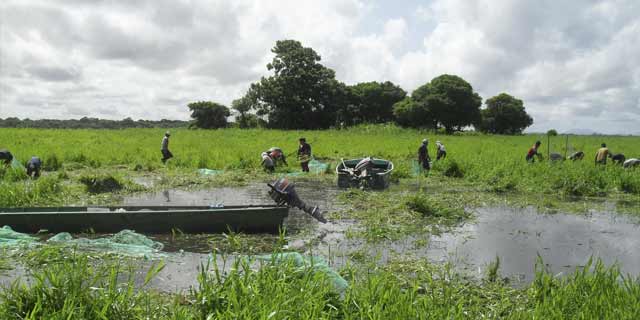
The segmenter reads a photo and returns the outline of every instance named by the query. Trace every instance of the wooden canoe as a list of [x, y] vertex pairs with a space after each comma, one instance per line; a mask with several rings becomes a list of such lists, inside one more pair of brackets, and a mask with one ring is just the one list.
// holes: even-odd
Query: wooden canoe
[[249, 233], [277, 233], [288, 213], [288, 208], [283, 206], [262, 205], [260, 206], [228, 206], [217, 208], [206, 206], [111, 206], [89, 207], [43, 207], [21, 208], [0, 208], [0, 226], [7, 225], [16, 231], [21, 232], [34, 233], [44, 229], [50, 232], [84, 232], [91, 230], [98, 232], [112, 233], [127, 229], [145, 233], [168, 233], [174, 230], [179, 230], [185, 233], [216, 233], [230, 230]]

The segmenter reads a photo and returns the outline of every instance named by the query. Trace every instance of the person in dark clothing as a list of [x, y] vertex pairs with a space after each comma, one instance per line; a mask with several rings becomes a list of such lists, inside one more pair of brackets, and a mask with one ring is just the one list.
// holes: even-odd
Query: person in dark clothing
[[615, 154], [611, 156], [612, 161], [614, 164], [621, 165], [626, 161], [626, 156], [625, 158], [624, 154], [618, 153], [620, 154]]
[[299, 147], [297, 155], [300, 162], [301, 168], [303, 172], [309, 172], [309, 167], [308, 165], [311, 159], [311, 146], [307, 143], [305, 138], [300, 138], [299, 141]]
[[37, 178], [40, 177], [40, 173], [42, 165], [42, 162], [40, 158], [36, 156], [32, 156], [32, 158], [27, 162], [26, 167], [27, 171], [27, 175], [33, 178]]
[[170, 132], [166, 132], [162, 140], [161, 147], [161, 152], [163, 156], [162, 161], [164, 164], [169, 159], [173, 157], [173, 155], [169, 150], [169, 144]]
[[13, 160], [13, 155], [6, 149], [0, 149], [0, 162], [5, 165], [10, 165]]
[[431, 160], [428, 153], [428, 141], [427, 139], [423, 139], [422, 144], [419, 148], [418, 151], [418, 162], [424, 170], [430, 170], [431, 166], [430, 167], [430, 162]]
[[526, 157], [525, 156], [526, 161], [531, 163], [535, 162], [534, 156], [536, 156], [540, 159], [542, 159], [542, 155], [538, 152], [538, 148], [540, 147], [541, 143], [540, 141], [536, 141], [534, 145], [528, 150]]

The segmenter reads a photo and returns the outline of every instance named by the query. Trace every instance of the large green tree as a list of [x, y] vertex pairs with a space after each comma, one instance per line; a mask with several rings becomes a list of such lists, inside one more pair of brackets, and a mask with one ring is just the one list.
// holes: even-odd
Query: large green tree
[[433, 128], [433, 123], [427, 107], [424, 103], [416, 101], [410, 97], [407, 97], [393, 105], [393, 111], [396, 121], [400, 125], [405, 127], [424, 128]]
[[206, 129], [222, 128], [227, 126], [227, 119], [230, 115], [229, 109], [225, 106], [214, 102], [206, 101], [200, 101], [198, 102], [189, 103], [188, 106], [191, 112], [191, 116], [194, 120], [194, 125], [199, 128]]
[[394, 117], [393, 109], [393, 105], [406, 97], [406, 92], [398, 86], [388, 81], [383, 83], [373, 82], [359, 83], [349, 87], [350, 99], [349, 103], [344, 109], [340, 110], [340, 120], [348, 125], [352, 125], [362, 123], [381, 123], [393, 121]]
[[336, 123], [336, 111], [346, 105], [348, 96], [346, 86], [336, 80], [334, 71], [320, 64], [321, 57], [311, 48], [303, 47], [300, 42], [293, 40], [282, 40], [277, 42], [272, 51], [275, 55], [271, 63], [267, 65], [268, 70], [273, 71], [273, 75], [269, 77], [264, 77], [257, 83], [252, 84], [250, 90], [251, 106], [256, 109], [258, 115], [267, 115], [268, 127], [288, 129], [311, 129], [328, 128]]
[[413, 92], [411, 98], [420, 105], [424, 105], [428, 112], [429, 119], [433, 124], [436, 129], [440, 126], [444, 127], [449, 134], [466, 126], [478, 124], [481, 118], [480, 107], [482, 103], [482, 99], [478, 94], [474, 92], [472, 86], [466, 81], [458, 76], [445, 74], [433, 79], [428, 83], [420, 87]]
[[480, 130], [487, 133], [504, 134], [518, 134], [533, 123], [533, 119], [526, 113], [524, 106], [523, 101], [505, 93], [503, 93], [486, 100], [486, 109], [482, 110], [482, 120], [479, 127]]

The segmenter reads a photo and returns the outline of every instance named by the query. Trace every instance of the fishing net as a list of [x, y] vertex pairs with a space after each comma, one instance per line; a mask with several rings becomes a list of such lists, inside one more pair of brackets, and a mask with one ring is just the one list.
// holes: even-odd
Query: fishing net
[[[322, 174], [326, 172], [328, 168], [328, 164], [312, 159], [309, 163], [308, 165], [309, 169], [309, 173], [317, 175]], [[296, 172], [293, 172], [285, 174], [288, 176], [301, 176], [307, 174], [307, 173], [300, 171]]]
[[[424, 174], [425, 171], [417, 160], [413, 160], [412, 163], [412, 167], [411, 172], [414, 177], [416, 177], [422, 174]], [[433, 162], [430, 162], [430, 165], [433, 166]]]
[[81, 238], [74, 238], [71, 234], [64, 232], [58, 234], [47, 240], [48, 243], [65, 244], [69, 244], [88, 251], [98, 251], [102, 253], [113, 254], [137, 257], [150, 257], [158, 254], [163, 248], [163, 244], [159, 242], [154, 241], [143, 235], [130, 230], [123, 230], [109, 237], [93, 239]]
[[0, 246], [6, 246], [26, 244], [36, 242], [38, 238], [30, 236], [26, 234], [17, 232], [13, 230], [10, 226], [3, 226], [0, 230]]
[[297, 268], [304, 269], [310, 268], [314, 274], [319, 273], [324, 274], [332, 284], [335, 291], [340, 294], [344, 293], [348, 286], [348, 282], [328, 265], [324, 259], [320, 257], [312, 256], [306, 257], [296, 252], [287, 252], [285, 253], [279, 253], [271, 255], [265, 255], [257, 256], [257, 259], [261, 261], [273, 262], [277, 264], [284, 264], [289, 263]]
[[327, 171], [328, 165], [328, 164], [312, 159], [309, 163], [309, 168], [311, 173], [318, 174], [324, 173]]
[[13, 158], [11, 163], [11, 167], [16, 169], [20, 169], [23, 168], [23, 167], [20, 161], [19, 161], [15, 158]]
[[218, 170], [202, 168], [203, 169], [198, 169], [198, 172], [203, 175], [218, 175], [224, 173], [224, 170]]

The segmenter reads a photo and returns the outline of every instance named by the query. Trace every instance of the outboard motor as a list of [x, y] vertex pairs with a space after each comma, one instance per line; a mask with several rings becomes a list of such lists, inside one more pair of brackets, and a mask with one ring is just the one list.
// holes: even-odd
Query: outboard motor
[[291, 183], [285, 178], [280, 178], [280, 179], [271, 184], [271, 183], [266, 184], [272, 189], [269, 192], [270, 197], [279, 205], [286, 205], [290, 207], [296, 207], [311, 215], [315, 219], [323, 223], [328, 221], [323, 217], [321, 212], [317, 206], [311, 207], [305, 204], [298, 196], [295, 190], [293, 183]]

